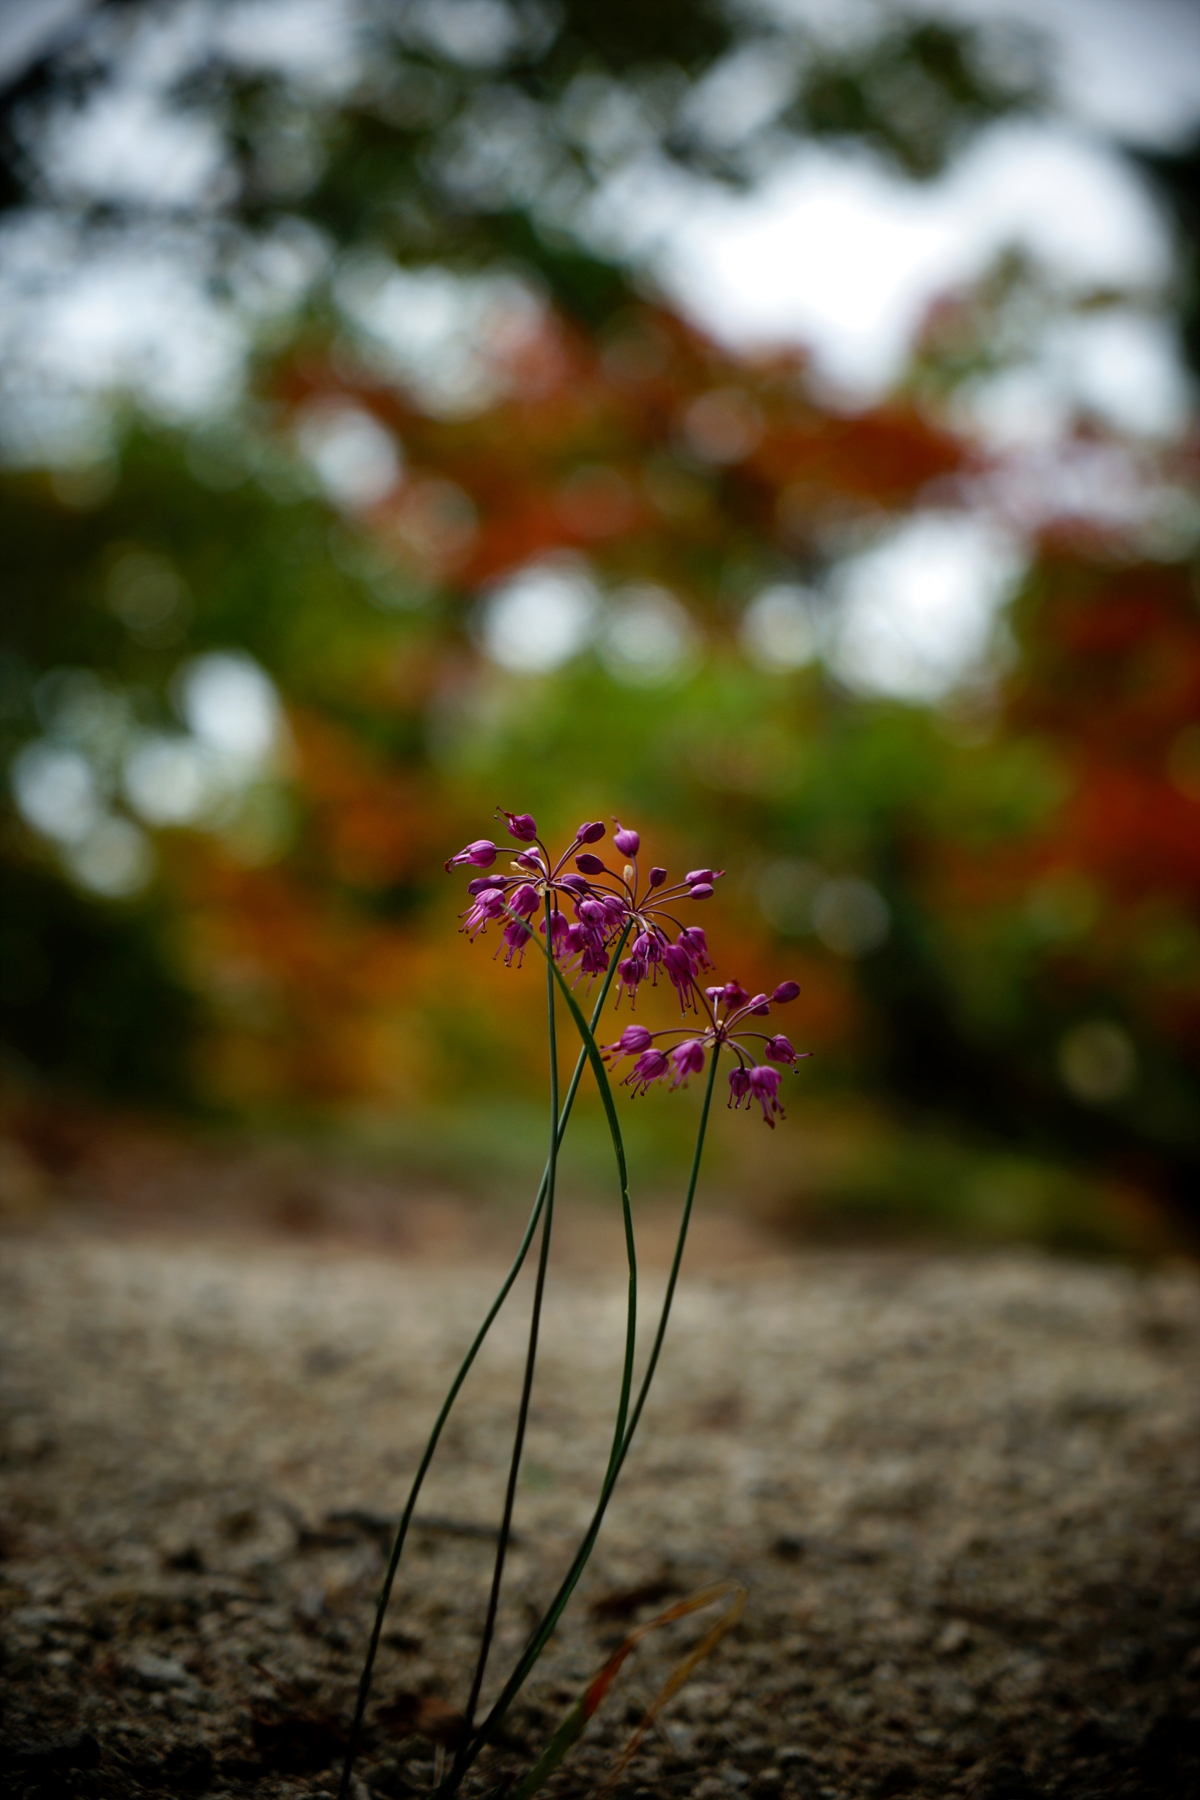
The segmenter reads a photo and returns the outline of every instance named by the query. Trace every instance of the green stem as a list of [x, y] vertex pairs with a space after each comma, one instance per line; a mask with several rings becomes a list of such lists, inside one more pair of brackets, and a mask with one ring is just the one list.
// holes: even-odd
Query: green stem
[[[351, 1781], [382, 1630], [402, 1554], [419, 1495], [447, 1421], [468, 1374], [522, 1268], [544, 1206], [550, 1172], [548, 1162], [521, 1242], [508, 1272], [459, 1367], [430, 1433], [399, 1521], [379, 1599], [358, 1692], [339, 1792], [339, 1800], [349, 1800]], [[562, 1143], [587, 1059], [586, 1049], [581, 1049], [561, 1110], [555, 1148]], [[592, 1027], [598, 1023], [616, 972], [615, 956], [593, 1009]]]
[[545, 927], [547, 943], [547, 999], [550, 1088], [550, 1143], [546, 1175], [546, 1192], [536, 1279], [530, 1317], [529, 1340], [490, 1591], [477, 1660], [465, 1713], [464, 1741], [471, 1733], [494, 1634], [524, 1443], [533, 1386], [553, 1220], [557, 1170], [559, 1097], [553, 953], [551, 895], [545, 892]]
[[[595, 1544], [615, 1485], [636, 1431], [661, 1354], [680, 1271], [698, 1179], [720, 1051], [714, 1045], [680, 1226], [658, 1323], [648, 1362], [623, 1440], [610, 1465], [592, 1521], [559, 1588], [500, 1695], [473, 1738], [455, 1780], [456, 1785], [494, 1733], [553, 1632], [581, 1576]], [[455, 1790], [445, 1784], [437, 1790], [433, 1800], [442, 1800]]]
[[[534, 1375], [552, 1218], [557, 1145], [554, 1141], [547, 1166], [548, 1190], [524, 1377], [495, 1564], [481, 1644], [465, 1714], [464, 1743], [440, 1789], [453, 1794], [470, 1762], [470, 1736], [493, 1638]], [[583, 1052], [593, 1063], [606, 1105], [619, 1172], [629, 1274], [626, 1341], [621, 1390], [609, 1468], [618, 1453], [627, 1415], [636, 1341], [637, 1266], [626, 1157], [618, 1118], [593, 1028], [599, 1019], [599, 1006], [589, 1027], [553, 956], [549, 894], [546, 898], [546, 957], [553, 1122], [557, 1117], [557, 1072], [554, 991], [556, 979], [566, 998], [584, 1044]], [[629, 933], [627, 926], [612, 956], [601, 1000], [602, 1004]]]

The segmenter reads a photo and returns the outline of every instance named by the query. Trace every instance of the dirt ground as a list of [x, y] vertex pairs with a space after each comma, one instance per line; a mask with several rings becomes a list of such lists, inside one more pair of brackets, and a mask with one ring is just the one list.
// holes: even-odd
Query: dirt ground
[[[620, 1795], [849, 1800], [851, 1796], [1186, 1796], [1200, 1792], [1200, 1281], [1184, 1263], [1139, 1270], [1033, 1254], [788, 1253], [731, 1222], [703, 1221], [656, 1390], [601, 1541], [570, 1615], [466, 1792], [488, 1795], [530, 1764], [556, 1722], [628, 1627], [710, 1579], [735, 1575], [750, 1589], [744, 1617], [671, 1704], [616, 1788]], [[0, 1504], [5, 1780], [14, 1796], [254, 1795], [256, 1800], [335, 1793], [338, 1758], [383, 1562], [383, 1543], [441, 1394], [490, 1294], [511, 1218], [437, 1226], [431, 1209], [391, 1244], [312, 1232], [118, 1229], [85, 1217], [0, 1238]], [[462, 1703], [484, 1599], [525, 1333], [526, 1285], [501, 1320], [446, 1437], [392, 1601], [357, 1797], [428, 1793], [450, 1709]], [[623, 1298], [609, 1218], [570, 1219], [553, 1276], [491, 1691], [565, 1565], [602, 1469], [617, 1389]], [[702, 1627], [697, 1619], [647, 1639], [549, 1794], [590, 1795], [645, 1705]], [[645, 1317], [662, 1285], [664, 1224], [651, 1220]]]

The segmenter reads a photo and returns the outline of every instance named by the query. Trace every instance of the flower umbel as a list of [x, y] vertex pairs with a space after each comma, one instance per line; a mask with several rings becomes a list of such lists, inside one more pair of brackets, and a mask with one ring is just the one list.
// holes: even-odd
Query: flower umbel
[[[671, 1089], [686, 1085], [688, 1076], [702, 1072], [708, 1051], [717, 1056], [724, 1047], [737, 1059], [729, 1075], [729, 1106], [739, 1111], [743, 1103], [759, 1103], [765, 1124], [774, 1129], [775, 1116], [785, 1116], [778, 1097], [781, 1077], [773, 1062], [792, 1068], [810, 1052], [798, 1053], [784, 1034], [770, 1034], [750, 1028], [749, 1020], [769, 1015], [772, 1004], [787, 1004], [799, 994], [799, 985], [792, 981], [781, 982], [769, 996], [764, 993], [751, 996], [735, 981], [707, 988], [695, 996], [697, 1009], [706, 1016], [706, 1028], [669, 1048], [656, 1048], [654, 1040], [676, 1036], [687, 1027], [674, 1027], [653, 1033], [632, 1024], [606, 1052], [610, 1058], [637, 1054], [637, 1062], [623, 1081], [637, 1094], [647, 1092], [651, 1084], [672, 1075]], [[751, 1046], [760, 1043], [765, 1061], [759, 1061]]]
[[[707, 898], [723, 871], [697, 870], [670, 887], [665, 868], [651, 867], [643, 887], [638, 875], [639, 832], [616, 822], [612, 842], [624, 860], [616, 870], [590, 848], [605, 836], [606, 828], [600, 821], [584, 821], [560, 856], [553, 857], [540, 836], [534, 816], [498, 808], [518, 846], [508, 872], [475, 877], [467, 886], [472, 902], [463, 915], [463, 932], [475, 939], [493, 923], [501, 925], [504, 962], [520, 961], [533, 933], [530, 921], [550, 897], [549, 934], [554, 958], [587, 979], [607, 972], [612, 945], [623, 937], [631, 941], [630, 953], [619, 966], [620, 988], [633, 999], [642, 980], [656, 982], [660, 968], [675, 988], [683, 1009], [690, 1005], [696, 976], [711, 967], [704, 931], [698, 926], [685, 926], [670, 909], [681, 900]], [[493, 841], [480, 838], [446, 861], [446, 871], [458, 866], [489, 869], [501, 852]], [[544, 917], [538, 930], [547, 931]]]

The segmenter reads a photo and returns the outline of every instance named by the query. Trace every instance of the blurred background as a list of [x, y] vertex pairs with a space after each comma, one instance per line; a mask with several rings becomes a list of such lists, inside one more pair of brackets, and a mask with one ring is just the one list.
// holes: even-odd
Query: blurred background
[[[0, 491], [4, 552], [0, 711], [0, 1199], [18, 1219], [60, 1194], [138, 1188], [164, 1209], [241, 1158], [284, 1222], [313, 1225], [336, 1178], [479, 1198], [525, 1194], [543, 1155], [543, 983], [455, 935], [464, 886], [441, 863], [504, 807], [533, 811], [550, 835], [617, 813], [673, 871], [711, 863], [729, 870], [703, 920], [723, 975], [803, 984], [786, 1029], [814, 1055], [788, 1083], [785, 1129], [720, 1114], [709, 1192], [758, 1221], [808, 1237], [952, 1238], [1141, 1252], [1196, 1243], [1200, 1216], [1200, 514], [1196, 424], [1200, 14], [1180, 0], [839, 0], [6, 0], [0, 8]], [[624, 1110], [642, 1188], [669, 1193], [688, 1149], [697, 1096], [656, 1094]], [[603, 1124], [584, 1102], [567, 1171], [578, 1194], [608, 1194]]]

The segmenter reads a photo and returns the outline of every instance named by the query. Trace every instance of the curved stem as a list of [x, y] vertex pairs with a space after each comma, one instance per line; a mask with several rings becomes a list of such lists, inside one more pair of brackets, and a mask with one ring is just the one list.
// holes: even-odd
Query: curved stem
[[641, 1417], [662, 1350], [682, 1262], [701, 1162], [720, 1052], [714, 1046], [677, 1240], [659, 1319], [646, 1368], [624, 1437], [609, 1467], [593, 1517], [571, 1565], [509, 1679], [462, 1757], [462, 1768], [453, 1772], [453, 1786], [445, 1782], [435, 1792], [434, 1800], [445, 1800], [492, 1736], [552, 1634], [580, 1578], [596, 1542], [613, 1491]]
[[[349, 1800], [352, 1775], [385, 1617], [416, 1504], [447, 1421], [468, 1374], [522, 1268], [544, 1207], [550, 1170], [548, 1163], [521, 1241], [508, 1272], [486, 1314], [457, 1371], [427, 1441], [399, 1521], [380, 1594], [357, 1697], [339, 1791], [339, 1800]], [[586, 1049], [581, 1049], [560, 1113], [555, 1148], [562, 1144], [587, 1059]], [[616, 971], [615, 956], [593, 1009], [592, 1027], [598, 1023]]]
[[551, 930], [551, 899], [548, 890], [545, 896], [545, 926], [547, 942], [547, 995], [550, 1090], [550, 1144], [547, 1164], [541, 1240], [530, 1319], [529, 1340], [490, 1591], [477, 1660], [465, 1713], [464, 1737], [470, 1736], [493, 1639], [511, 1530], [511, 1526], [534, 1379], [553, 1218], [557, 1170], [559, 1100], [555, 1000]]

